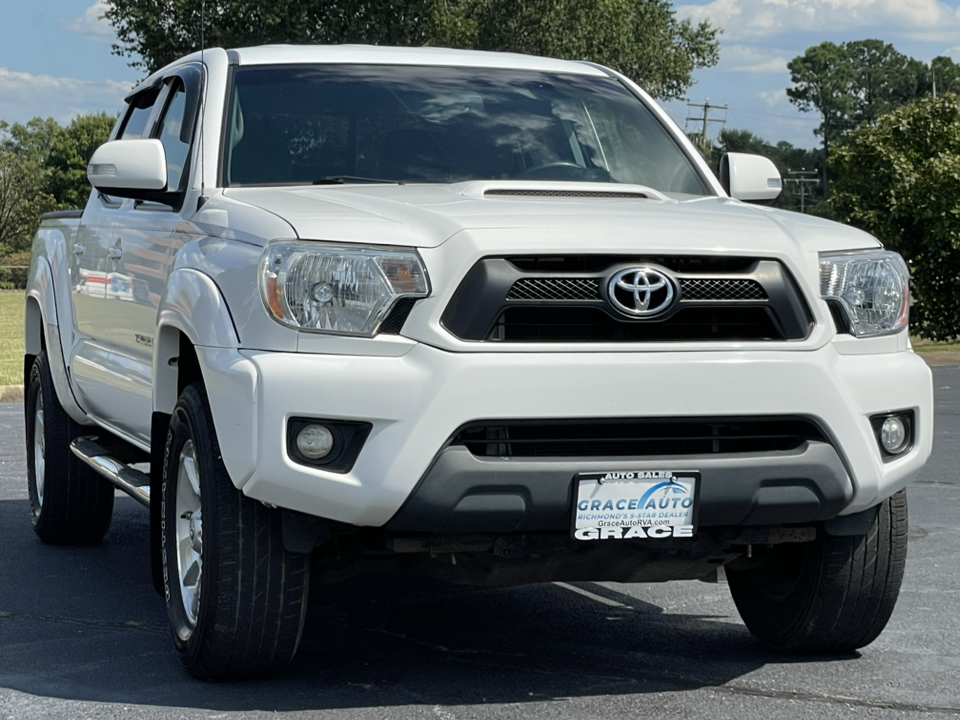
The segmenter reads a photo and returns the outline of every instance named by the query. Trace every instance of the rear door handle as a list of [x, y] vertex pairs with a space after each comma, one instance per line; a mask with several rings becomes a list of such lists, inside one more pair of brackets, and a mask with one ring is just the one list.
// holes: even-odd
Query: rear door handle
[[122, 251], [120, 247], [112, 246], [108, 249], [108, 257], [112, 260], [116, 260], [120, 258], [122, 254]]
[[78, 243], [73, 244], [73, 251], [75, 255], [79, 256], [83, 254], [85, 249], [84, 245]]

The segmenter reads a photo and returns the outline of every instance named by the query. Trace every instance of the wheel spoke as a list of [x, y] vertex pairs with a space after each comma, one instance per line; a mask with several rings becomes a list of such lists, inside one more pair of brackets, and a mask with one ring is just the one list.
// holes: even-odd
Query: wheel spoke
[[200, 497], [200, 489], [196, 461], [195, 457], [192, 454], [184, 456], [183, 461], [187, 479], [193, 492], [196, 495], [198, 502]]
[[34, 432], [34, 473], [38, 507], [42, 507], [43, 503], [45, 486], [45, 424], [43, 406], [43, 392], [38, 389], [36, 400]]
[[186, 440], [180, 454], [176, 490], [175, 525], [180, 596], [188, 626], [186, 632], [192, 632], [197, 620], [202, 572], [202, 509], [199, 472], [193, 440]]
[[185, 587], [190, 587], [195, 588], [198, 584], [201, 572], [200, 567], [199, 558], [189, 566], [183, 578], [183, 583]]

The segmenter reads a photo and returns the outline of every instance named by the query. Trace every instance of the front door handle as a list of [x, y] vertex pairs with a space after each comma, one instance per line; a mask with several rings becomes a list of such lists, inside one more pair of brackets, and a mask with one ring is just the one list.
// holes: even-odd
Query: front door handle
[[111, 246], [108, 250], [108, 256], [110, 260], [117, 260], [121, 258], [122, 252], [121, 248], [117, 246]]
[[79, 256], [83, 254], [85, 249], [84, 245], [76, 242], [73, 246], [74, 255]]

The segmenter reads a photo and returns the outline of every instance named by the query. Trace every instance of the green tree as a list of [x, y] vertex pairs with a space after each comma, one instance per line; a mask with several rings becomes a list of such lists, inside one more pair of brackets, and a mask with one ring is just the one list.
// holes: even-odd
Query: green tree
[[54, 210], [83, 207], [89, 195], [90, 186], [86, 176], [87, 164], [94, 150], [107, 139], [116, 119], [105, 113], [77, 116], [64, 128], [51, 118], [34, 118], [26, 123], [9, 124], [0, 120], [0, 254], [21, 251], [28, 248], [42, 213]]
[[896, 51], [893, 46], [874, 39], [846, 43], [842, 46], [851, 70], [851, 80], [849, 91], [854, 100], [854, 111], [849, 119], [854, 128], [864, 122], [874, 126], [880, 116], [916, 99], [924, 93], [920, 80], [928, 70], [925, 64]]
[[28, 249], [42, 213], [54, 209], [56, 201], [43, 190], [49, 172], [35, 159], [8, 144], [10, 127], [0, 120], [0, 135], [3, 139], [0, 143], [0, 256]]
[[0, 120], [0, 146], [13, 151], [39, 164], [44, 164], [61, 130], [61, 126], [52, 118], [44, 118], [36, 117], [24, 124], [17, 123], [12, 126]]
[[824, 153], [829, 158], [831, 145], [849, 128], [856, 101], [849, 92], [853, 76], [853, 69], [848, 61], [843, 47], [831, 42], [824, 42], [807, 50], [803, 55], [793, 59], [788, 64], [794, 86], [786, 90], [788, 98], [803, 112], [817, 111], [821, 117], [821, 123], [814, 132], [822, 138]]
[[46, 192], [52, 196], [60, 207], [78, 208], [85, 205], [91, 189], [86, 173], [87, 164], [94, 151], [107, 140], [116, 120], [114, 116], [103, 112], [95, 114], [81, 115], [74, 118], [68, 126], [59, 129], [46, 157], [45, 164], [49, 171], [48, 180], [45, 187]]
[[509, 51], [597, 62], [615, 69], [632, 78], [655, 97], [669, 99], [681, 97], [692, 84], [692, 73], [695, 68], [714, 66], [718, 59], [717, 30], [706, 23], [694, 25], [688, 21], [676, 21], [670, 1], [663, 0], [528, 0], [520, 4], [513, 0], [485, 0], [475, 3], [473, 14], [477, 21], [478, 33], [476, 47], [483, 50]]
[[[788, 63], [793, 86], [787, 89], [788, 98], [802, 111], [820, 113], [821, 123], [814, 133], [822, 138], [825, 157], [829, 159], [831, 148], [863, 123], [874, 125], [881, 116], [930, 92], [930, 67], [899, 52], [891, 45], [874, 38], [840, 44], [825, 42], [811, 48]], [[950, 69], [943, 61], [952, 62], [944, 58], [938, 59], [943, 67], [945, 81], [949, 81]], [[826, 194], [828, 178], [825, 173], [823, 185]]]
[[920, 82], [924, 94], [943, 94], [949, 92], [960, 94], [960, 66], [947, 56], [938, 56], [931, 61], [929, 71], [925, 70]]
[[206, 21], [201, 21], [201, 0], [107, 0], [105, 16], [114, 27], [119, 41], [113, 52], [131, 58], [131, 65], [151, 72], [201, 46], [201, 28], [206, 46], [238, 47], [268, 43], [362, 43], [409, 46], [431, 45], [529, 53], [599, 62], [620, 70], [660, 98], [678, 98], [693, 84], [692, 73], [696, 68], [713, 66], [718, 60], [718, 30], [704, 22], [697, 24], [676, 20], [670, 0], [528, 0], [520, 4], [512, 0], [314, 0], [274, 0], [269, 4], [244, 0], [206, 0]]
[[912, 323], [921, 336], [942, 340], [960, 336], [960, 185], [960, 95], [949, 94], [920, 100], [880, 117], [875, 127], [865, 126], [854, 132], [844, 145], [837, 148], [831, 162], [841, 178], [830, 202], [841, 218], [875, 235], [887, 246], [902, 253], [911, 266], [914, 300]]

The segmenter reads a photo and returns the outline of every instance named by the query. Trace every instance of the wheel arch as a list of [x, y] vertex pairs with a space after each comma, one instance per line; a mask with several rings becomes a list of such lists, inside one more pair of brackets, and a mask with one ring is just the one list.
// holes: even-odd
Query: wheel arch
[[[63, 260], [62, 232], [49, 233], [61, 237], [59, 243], [55, 238], [45, 237], [44, 232], [38, 232], [28, 278], [24, 314], [24, 388], [29, 381], [30, 369], [36, 357], [46, 350], [50, 370], [58, 400], [71, 419], [82, 425], [89, 425], [90, 421], [74, 394], [69, 375], [69, 353], [72, 349], [73, 335], [73, 319], [68, 278]], [[66, 343], [61, 335], [63, 328], [69, 333]], [[58, 294], [55, 278], [59, 278], [60, 290]], [[42, 252], [37, 255], [37, 246], [40, 242]]]
[[154, 341], [153, 376], [153, 411], [170, 414], [184, 388], [192, 382], [203, 380], [202, 372], [197, 357], [195, 346], [235, 349], [239, 347], [239, 337], [227, 304], [218, 287], [208, 275], [193, 269], [181, 268], [170, 274], [158, 310], [158, 325]]

